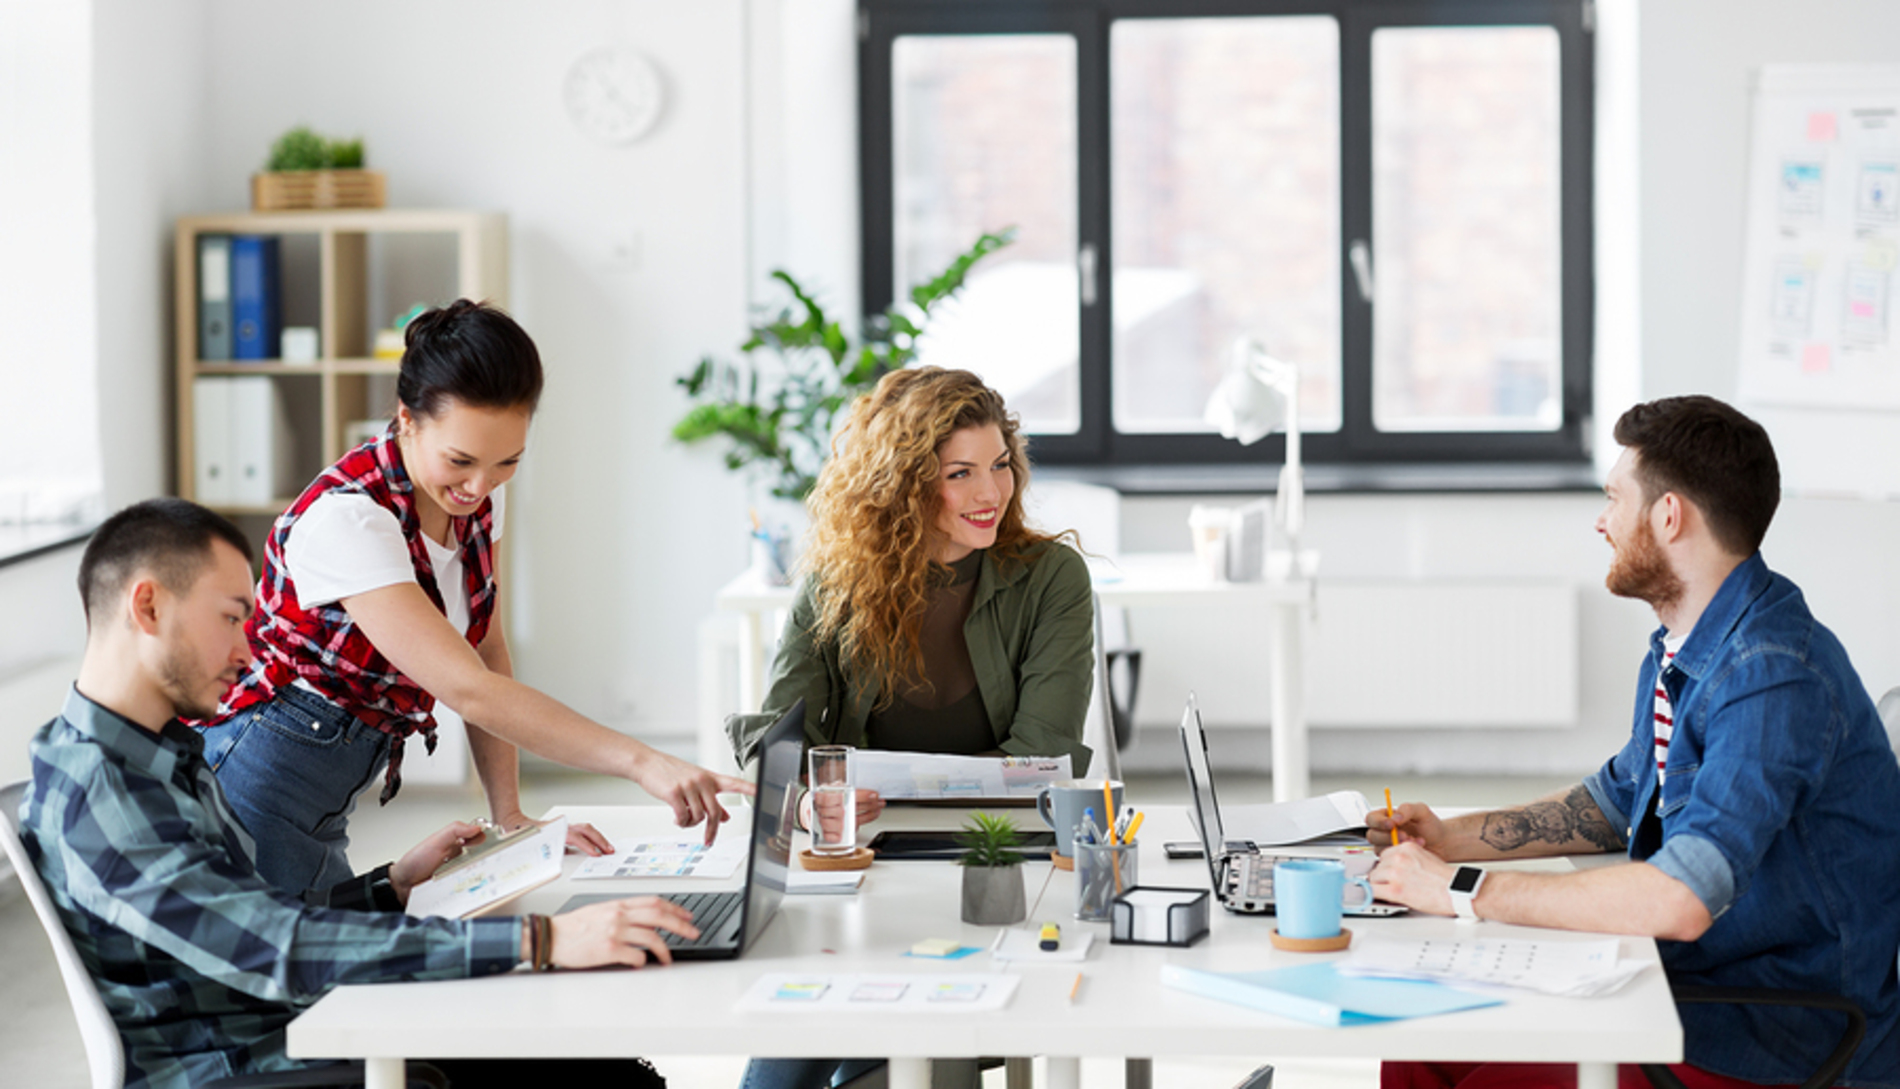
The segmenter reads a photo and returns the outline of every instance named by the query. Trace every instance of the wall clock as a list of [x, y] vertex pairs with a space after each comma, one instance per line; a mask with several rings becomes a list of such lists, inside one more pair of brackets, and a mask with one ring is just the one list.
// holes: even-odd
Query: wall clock
[[645, 55], [628, 47], [608, 46], [589, 51], [577, 59], [569, 69], [563, 85], [563, 103], [569, 119], [584, 134], [604, 144], [619, 145], [631, 143], [646, 135], [656, 125], [663, 108], [663, 83], [657, 68]]

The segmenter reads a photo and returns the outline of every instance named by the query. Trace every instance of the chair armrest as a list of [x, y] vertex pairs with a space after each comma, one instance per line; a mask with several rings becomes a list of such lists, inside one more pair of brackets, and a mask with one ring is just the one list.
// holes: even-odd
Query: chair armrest
[[[1775, 989], [1680, 985], [1671, 987], [1677, 1004], [1773, 1005], [1838, 1011], [1846, 1016], [1846, 1030], [1833, 1050], [1811, 1076], [1802, 1083], [1801, 1089], [1828, 1089], [1841, 1074], [1865, 1037], [1866, 1016], [1856, 1002], [1844, 996], [1823, 993]], [[1681, 1080], [1664, 1065], [1644, 1064], [1642, 1069], [1655, 1089], [1685, 1089]]]

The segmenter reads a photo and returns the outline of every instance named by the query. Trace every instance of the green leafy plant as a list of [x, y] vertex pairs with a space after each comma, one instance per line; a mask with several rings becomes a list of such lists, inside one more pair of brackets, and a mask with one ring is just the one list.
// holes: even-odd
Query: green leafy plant
[[969, 823], [964, 826], [957, 839], [967, 850], [958, 859], [959, 865], [981, 867], [1007, 867], [1020, 865], [1025, 858], [1019, 849], [1021, 841], [1020, 833], [1011, 820], [1003, 815], [978, 812], [972, 814]]
[[[773, 496], [802, 501], [810, 492], [829, 449], [835, 417], [885, 373], [911, 363], [933, 307], [958, 292], [976, 262], [1014, 241], [1015, 229], [983, 234], [938, 275], [912, 287], [906, 299], [871, 319], [859, 345], [854, 347], [840, 326], [801, 283], [782, 268], [770, 274], [791, 293], [792, 301], [765, 323], [755, 325], [739, 350], [746, 360], [737, 364], [705, 356], [690, 373], [675, 380], [694, 404], [671, 432], [686, 445], [721, 437], [726, 440], [724, 459], [728, 469], [756, 471], [768, 480]], [[762, 366], [762, 355], [776, 365]]]
[[351, 140], [328, 140], [306, 126], [297, 126], [285, 132], [272, 144], [265, 171], [273, 173], [330, 169], [361, 169], [364, 163], [363, 141], [359, 138]]

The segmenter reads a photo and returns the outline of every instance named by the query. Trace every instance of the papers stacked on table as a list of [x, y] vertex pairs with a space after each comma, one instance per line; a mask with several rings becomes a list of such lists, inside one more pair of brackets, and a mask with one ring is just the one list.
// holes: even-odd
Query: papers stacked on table
[[727, 836], [708, 846], [701, 840], [645, 840], [620, 847], [615, 853], [587, 859], [575, 870], [575, 879], [652, 878], [696, 877], [722, 879], [732, 877], [746, 857], [748, 845], [744, 839]]
[[1034, 798], [1044, 784], [1073, 777], [1070, 756], [982, 757], [859, 749], [851, 755], [850, 772], [856, 789], [877, 791], [884, 799], [953, 799]]
[[1451, 940], [1407, 941], [1361, 936], [1349, 956], [1337, 964], [1340, 974], [1348, 976], [1469, 983], [1526, 989], [1546, 994], [1573, 997], [1603, 996], [1621, 988], [1643, 970], [1645, 962], [1620, 957], [1620, 943], [1616, 938], [1581, 940], [1513, 940], [1478, 938]]

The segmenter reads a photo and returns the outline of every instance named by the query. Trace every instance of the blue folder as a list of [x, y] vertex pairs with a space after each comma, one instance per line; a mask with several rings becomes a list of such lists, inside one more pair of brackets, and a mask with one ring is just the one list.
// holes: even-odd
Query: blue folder
[[1329, 962], [1275, 970], [1234, 973], [1215, 972], [1168, 965], [1161, 970], [1161, 981], [1165, 986], [1323, 1026], [1346, 1026], [1441, 1014], [1498, 1005], [1502, 1000], [1431, 982], [1341, 976]]

